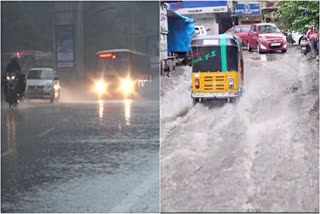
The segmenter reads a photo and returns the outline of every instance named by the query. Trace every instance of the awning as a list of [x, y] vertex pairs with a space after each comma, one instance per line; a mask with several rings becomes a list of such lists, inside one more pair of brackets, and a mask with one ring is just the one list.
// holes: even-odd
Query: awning
[[179, 18], [183, 20], [187, 23], [193, 23], [196, 21], [192, 18], [191, 18], [178, 14], [171, 10], [168, 10], [167, 12], [167, 16], [172, 18], [173, 17]]

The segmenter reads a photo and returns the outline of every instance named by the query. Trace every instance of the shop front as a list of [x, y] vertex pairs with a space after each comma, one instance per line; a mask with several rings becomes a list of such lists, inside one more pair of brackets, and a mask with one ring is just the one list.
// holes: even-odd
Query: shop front
[[239, 25], [242, 24], [248, 24], [261, 23], [262, 21], [261, 7], [260, 3], [248, 3], [246, 4], [236, 4], [235, 7], [235, 15], [234, 15], [237, 19]]
[[207, 2], [201, 1], [183, 1], [185, 2], [170, 3], [170, 10], [174, 11], [175, 13], [189, 17], [194, 19], [195, 21], [195, 25], [203, 25], [205, 28], [210, 29], [207, 34], [219, 34], [219, 14], [227, 13], [228, 11], [227, 1], [205, 1]]

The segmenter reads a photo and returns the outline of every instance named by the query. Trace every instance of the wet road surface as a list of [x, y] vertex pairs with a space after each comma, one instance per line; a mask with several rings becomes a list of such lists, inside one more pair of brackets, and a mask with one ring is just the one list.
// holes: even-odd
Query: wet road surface
[[23, 103], [15, 109], [9, 110], [6, 105], [2, 105], [2, 127], [1, 131], [2, 175], [2, 208], [2, 212], [126, 212], [159, 212], [159, 101], [123, 102], [105, 102], [56, 104], [54, 105], [45, 103]]
[[163, 212], [169, 211], [190, 212], [242, 212], [250, 211], [263, 212], [279, 211], [286, 212], [319, 212], [319, 112], [319, 92], [318, 65], [316, 61], [309, 61], [301, 56], [297, 47], [291, 47], [286, 54], [261, 54], [244, 52], [245, 62], [245, 93], [238, 104], [224, 104], [217, 103], [208, 105], [198, 104], [193, 107], [190, 95], [190, 67], [184, 67], [178, 70], [179, 74], [172, 78], [162, 77], [161, 104], [161, 208]]

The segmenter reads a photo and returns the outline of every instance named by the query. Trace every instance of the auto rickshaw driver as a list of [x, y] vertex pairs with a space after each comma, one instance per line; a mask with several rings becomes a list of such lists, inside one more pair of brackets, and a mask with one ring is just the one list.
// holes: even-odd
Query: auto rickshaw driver
[[231, 35], [224, 35], [207, 35], [195, 38], [192, 41], [192, 90], [191, 97], [193, 98], [194, 104], [200, 101], [210, 99], [225, 99], [232, 102], [234, 101], [242, 94], [244, 81], [244, 69], [242, 51], [239, 39]]

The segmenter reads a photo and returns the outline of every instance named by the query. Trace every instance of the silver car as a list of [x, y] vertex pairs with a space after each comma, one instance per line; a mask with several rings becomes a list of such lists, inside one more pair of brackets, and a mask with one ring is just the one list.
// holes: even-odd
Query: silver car
[[55, 76], [55, 72], [54, 69], [50, 68], [31, 68], [27, 74], [26, 77], [26, 84], [25, 99], [49, 99], [51, 103], [56, 102], [58, 102], [60, 97], [60, 85], [59, 78]]

